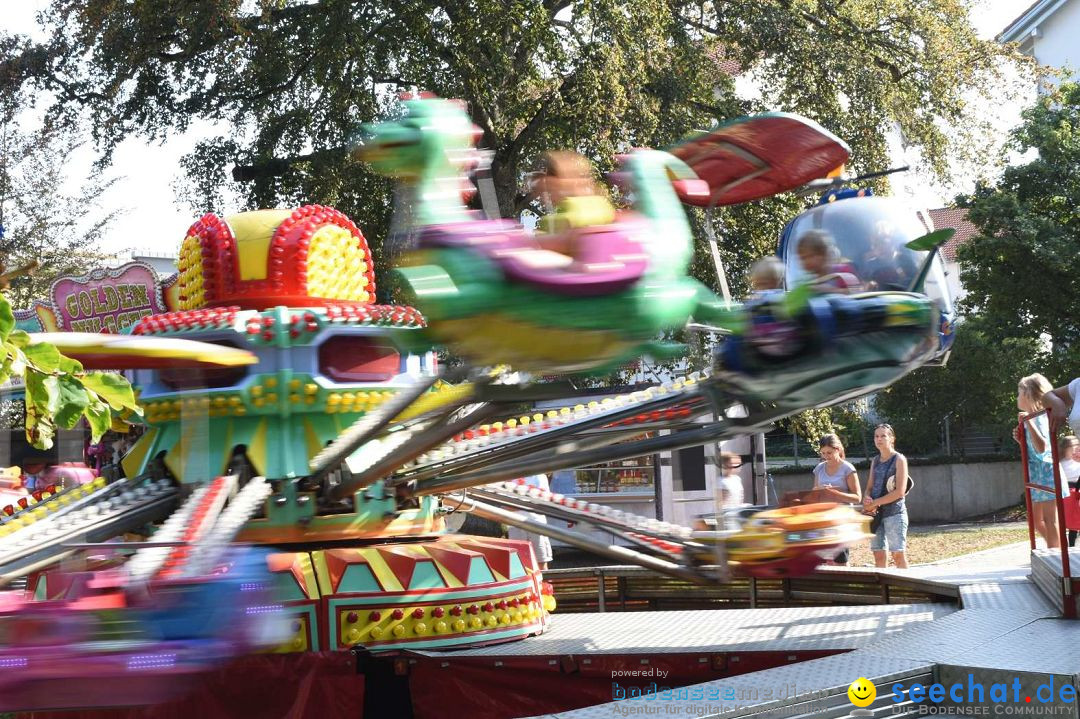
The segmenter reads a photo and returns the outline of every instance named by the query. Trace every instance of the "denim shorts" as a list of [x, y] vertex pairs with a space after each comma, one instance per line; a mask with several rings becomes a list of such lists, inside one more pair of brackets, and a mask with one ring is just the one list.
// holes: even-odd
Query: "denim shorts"
[[906, 550], [906, 538], [908, 527], [908, 516], [906, 511], [895, 515], [884, 517], [876, 533], [871, 540], [871, 551], [885, 551], [887, 542], [889, 551], [898, 552]]

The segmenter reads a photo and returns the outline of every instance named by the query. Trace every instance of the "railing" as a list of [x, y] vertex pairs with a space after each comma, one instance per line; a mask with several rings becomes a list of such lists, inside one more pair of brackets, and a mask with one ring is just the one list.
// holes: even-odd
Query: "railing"
[[869, 570], [836, 568], [802, 577], [759, 579], [736, 577], [727, 583], [702, 586], [666, 576], [638, 566], [603, 566], [544, 570], [543, 577], [553, 585], [559, 613], [686, 610], [807, 606], [864, 605], [921, 603], [958, 603], [960, 591], [956, 585]]
[[[1058, 446], [1052, 429], [1047, 434], [1046, 440], [1050, 447], [1052, 460], [1054, 483], [1053, 491], [1056, 510], [1058, 541], [1061, 554], [1062, 577], [1061, 590], [1063, 594], [1063, 613], [1066, 618], [1078, 618], [1071, 571], [1069, 548], [1066, 538], [1066, 523], [1064, 499], [1062, 495], [1063, 482], [1060, 472]], [[1024, 476], [1024, 493], [1028, 524], [1030, 549], [1034, 550], [1036, 546], [1033, 509], [1030, 490], [1048, 491], [1048, 488], [1031, 482], [1028, 467], [1027, 424], [1042, 415], [1049, 417], [1049, 410], [1028, 414], [1018, 421], [1022, 468]]]

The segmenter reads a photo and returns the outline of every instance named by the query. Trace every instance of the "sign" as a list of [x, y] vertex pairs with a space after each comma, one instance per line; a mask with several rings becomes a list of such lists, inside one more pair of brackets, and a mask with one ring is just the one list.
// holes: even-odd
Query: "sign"
[[64, 331], [119, 333], [138, 322], [142, 317], [167, 311], [162, 298], [159, 281], [153, 268], [143, 262], [132, 262], [115, 269], [96, 270], [85, 276], [72, 278], [64, 277], [55, 281], [50, 289], [53, 313], [56, 318], [57, 329]]

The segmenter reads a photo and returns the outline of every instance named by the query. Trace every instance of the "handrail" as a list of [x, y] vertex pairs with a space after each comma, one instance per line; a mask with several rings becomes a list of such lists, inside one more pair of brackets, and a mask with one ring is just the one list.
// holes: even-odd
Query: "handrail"
[[[1068, 618], [1077, 618], [1077, 610], [1075, 597], [1072, 593], [1072, 579], [1069, 548], [1066, 538], [1064, 499], [1062, 495], [1062, 479], [1060, 473], [1058, 445], [1051, 429], [1047, 434], [1046, 441], [1050, 444], [1054, 482], [1054, 499], [1057, 517], [1057, 528], [1063, 575], [1062, 589], [1063, 595], [1063, 606], [1064, 616]], [[1043, 414], [1049, 416], [1049, 410], [1042, 411], [1028, 414], [1018, 421], [1022, 466], [1024, 477], [1025, 499], [1028, 523], [1030, 549], [1035, 550], [1034, 522], [1030, 489], [1047, 491], [1046, 487], [1031, 482], [1028, 466], [1027, 433], [1026, 424]]]

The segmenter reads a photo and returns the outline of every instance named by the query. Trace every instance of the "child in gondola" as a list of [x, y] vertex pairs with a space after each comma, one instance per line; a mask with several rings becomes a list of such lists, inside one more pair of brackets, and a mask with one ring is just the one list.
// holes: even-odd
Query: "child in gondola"
[[542, 218], [538, 227], [537, 240], [541, 247], [573, 258], [577, 256], [577, 234], [573, 230], [584, 227], [609, 224], [615, 220], [615, 209], [605, 191], [594, 182], [590, 162], [583, 156], [575, 152], [563, 151], [554, 151], [545, 154], [542, 163], [542, 173], [532, 182], [532, 190], [543, 197], [551, 211]]
[[857, 277], [841, 268], [835, 266], [834, 262], [837, 252], [831, 235], [823, 230], [811, 230], [804, 233], [800, 238], [797, 245], [797, 253], [803, 270], [810, 276], [809, 280], [814, 289], [822, 293], [851, 293], [859, 290], [859, 283]]

